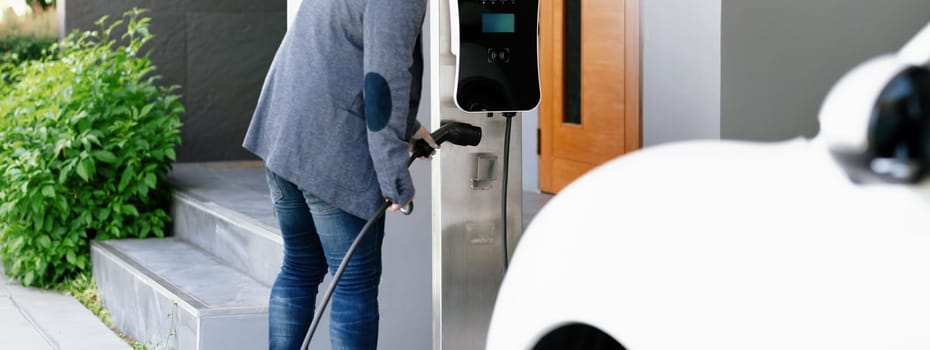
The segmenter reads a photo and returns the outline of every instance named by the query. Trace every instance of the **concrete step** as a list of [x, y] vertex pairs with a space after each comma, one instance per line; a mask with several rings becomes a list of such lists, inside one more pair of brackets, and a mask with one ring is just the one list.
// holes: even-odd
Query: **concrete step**
[[[173, 188], [172, 212], [174, 237], [212, 255], [219, 261], [267, 286], [271, 286], [279, 271], [283, 258], [283, 244], [266, 183], [262, 162], [207, 162], [203, 163], [176, 163], [169, 179]], [[329, 347], [329, 333], [321, 330], [314, 338], [311, 348], [324, 349]], [[329, 309], [318, 329], [329, 329]], [[331, 276], [324, 277], [322, 289], [330, 283]]]
[[[204, 163], [176, 163], [170, 177], [174, 198], [172, 211], [174, 236], [214, 256], [223, 263], [270, 286], [278, 273], [283, 256], [283, 245], [265, 179], [262, 162], [208, 162]], [[389, 215], [386, 224], [387, 237], [383, 247], [383, 272], [380, 294], [381, 315], [379, 349], [428, 349], [432, 347], [431, 215], [429, 163], [420, 161], [411, 167], [417, 191], [419, 209], [411, 215]], [[327, 310], [311, 345], [311, 349], [327, 349], [329, 345], [329, 318]], [[332, 278], [327, 275], [320, 287], [319, 299]]]
[[263, 169], [260, 162], [222, 162], [218, 163], [177, 163], [170, 178], [173, 189], [172, 215], [174, 236], [192, 244], [216, 257], [223, 262], [267, 285], [271, 286], [280, 268], [283, 257], [283, 244], [265, 182]]
[[140, 341], [162, 348], [181, 350], [242, 349], [256, 349], [267, 348], [267, 305], [270, 289], [265, 285], [231, 267], [204, 251], [178, 238], [139, 240], [134, 239], [94, 242], [91, 249], [94, 275], [104, 304], [110, 312], [117, 328]]

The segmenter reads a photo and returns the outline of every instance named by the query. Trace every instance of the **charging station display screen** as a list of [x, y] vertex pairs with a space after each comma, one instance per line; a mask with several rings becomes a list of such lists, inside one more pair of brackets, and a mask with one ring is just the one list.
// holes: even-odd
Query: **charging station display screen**
[[[448, 0], [457, 15], [458, 37], [456, 84], [454, 90], [454, 103], [465, 112], [506, 112], [530, 110], [538, 105], [540, 98], [538, 56], [538, 18], [539, 0]], [[582, 1], [578, 0], [556, 0], [561, 1]]]
[[515, 33], [515, 14], [511, 13], [484, 13], [482, 16], [482, 33]]

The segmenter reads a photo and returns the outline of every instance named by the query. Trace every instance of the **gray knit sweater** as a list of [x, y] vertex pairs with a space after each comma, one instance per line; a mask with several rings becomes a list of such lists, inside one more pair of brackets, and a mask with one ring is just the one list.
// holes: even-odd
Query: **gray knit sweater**
[[405, 203], [414, 197], [414, 187], [406, 166], [409, 138], [420, 126], [416, 119], [422, 72], [422, 60], [419, 37], [427, 0], [304, 0], [270, 67], [243, 146], [263, 159], [270, 170], [316, 196], [349, 213], [364, 218], [371, 217], [386, 197], [397, 203]]

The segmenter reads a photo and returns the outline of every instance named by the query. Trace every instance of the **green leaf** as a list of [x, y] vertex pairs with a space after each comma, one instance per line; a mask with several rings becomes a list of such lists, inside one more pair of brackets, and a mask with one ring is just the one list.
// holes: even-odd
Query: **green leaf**
[[88, 210], [84, 210], [80, 215], [77, 220], [73, 221], [76, 225], [80, 225], [80, 223], [89, 224], [92, 222], [92, 215], [90, 211]]
[[125, 169], [122, 174], [121, 177], [118, 187], [118, 189], [120, 192], [124, 191], [132, 178], [134, 174], [134, 170], [132, 166], [131, 165]]
[[90, 174], [90, 167], [92, 164], [89, 158], [85, 158], [79, 162], [76, 169], [77, 173], [85, 182], [89, 180]]
[[38, 239], [39, 244], [44, 248], [48, 249], [51, 245], [51, 241], [50, 238], [46, 235], [40, 235]]
[[87, 118], [84, 118], [77, 121], [78, 131], [82, 132], [88, 129], [91, 125], [91, 121]]
[[105, 221], [109, 218], [110, 214], [110, 211], [108, 207], [104, 207], [97, 210], [96, 216], [99, 221]]
[[57, 157], [67, 145], [67, 141], [65, 140], [59, 140], [55, 147], [54, 151], [54, 155]]
[[117, 161], [117, 158], [112, 152], [104, 150], [99, 150], [93, 152], [94, 157], [98, 160], [105, 163], [113, 163]]
[[142, 220], [138, 222], [141, 224], [140, 238], [146, 238], [151, 231], [151, 225], [147, 222], [149, 221]]
[[41, 193], [46, 197], [54, 197], [55, 195], [55, 191], [53, 186], [49, 185], [46, 185], [42, 187]]
[[[44, 223], [44, 217], [45, 216], [41, 215], [40, 210], [35, 210], [34, 208], [32, 215], [34, 226], [33, 228], [38, 231], [42, 231]], [[38, 202], [33, 202], [33, 205], [37, 205]]]
[[144, 179], [145, 184], [149, 187], [153, 189], [156, 187], [157, 183], [156, 176], [152, 173], [147, 173]]
[[130, 112], [128, 106], [127, 108], [124, 104], [123, 106], [120, 106], [115, 109], [114, 109], [113, 113], [119, 116], [124, 116]]
[[[94, 24], [99, 27], [104, 27], [105, 25], [105, 24], [109, 18], [109, 15], [104, 15], [96, 21], [95, 20]], [[116, 21], [119, 22], [119, 21], [120, 20]]]
[[6, 202], [1, 205], [0, 206], [0, 216], [4, 216], [10, 213], [13, 209], [15, 205], [15, 203], [11, 202]]
[[75, 255], [74, 251], [68, 251], [66, 255], [66, 259], [68, 263], [72, 264], [76, 264], [76, 261], [77, 259]]
[[100, 141], [98, 136], [95, 134], [88, 134], [85, 138], [86, 142], [89, 143], [94, 143], [92, 144], [100, 145]]
[[73, 163], [72, 163], [65, 166], [64, 167], [59, 175], [59, 179], [58, 179], [60, 184], [64, 184], [74, 167]]
[[133, 216], [138, 216], [139, 212], [137, 211], [136, 207], [131, 204], [126, 204], [122, 206], [122, 213]]
[[176, 155], [174, 149], [170, 148], [169, 148], [165, 150], [165, 153], [168, 159], [172, 161], [173, 161], [176, 159]]
[[46, 232], [50, 232], [54, 230], [54, 221], [53, 216], [49, 215], [45, 215], [47, 216], [44, 216], [44, 223], [42, 227], [42, 231]]
[[67, 200], [64, 196], [60, 196], [57, 200], [57, 204], [58, 208], [61, 212], [68, 212], [68, 207]]
[[145, 105], [142, 109], [139, 114], [140, 117], [144, 117], [148, 115], [151, 111], [154, 106], [154, 103], [150, 103], [150, 104]]

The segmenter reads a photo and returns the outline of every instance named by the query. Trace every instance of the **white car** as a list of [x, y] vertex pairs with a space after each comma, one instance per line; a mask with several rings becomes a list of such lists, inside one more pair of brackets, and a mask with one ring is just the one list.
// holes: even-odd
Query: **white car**
[[555, 196], [526, 229], [499, 292], [487, 340], [487, 350], [610, 349], [653, 350], [844, 349], [930, 349], [930, 180], [923, 180], [930, 165], [930, 35], [930, 25], [900, 53], [873, 60], [851, 72], [834, 88], [820, 113], [822, 133], [816, 139], [769, 144], [730, 142], [692, 142], [656, 147], [621, 157], [592, 171]]

